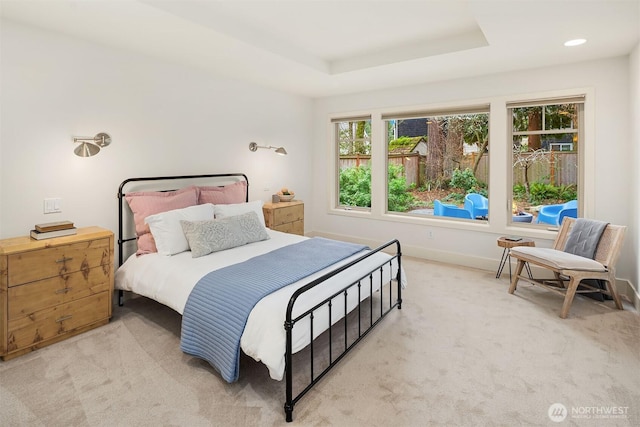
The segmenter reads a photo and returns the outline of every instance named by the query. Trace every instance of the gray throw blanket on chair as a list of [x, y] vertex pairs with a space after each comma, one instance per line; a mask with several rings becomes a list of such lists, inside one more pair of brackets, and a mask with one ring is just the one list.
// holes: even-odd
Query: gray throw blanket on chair
[[591, 259], [593, 259], [595, 255], [599, 241], [608, 223], [601, 221], [582, 218], [578, 218], [570, 232], [563, 252], [570, 253]]
[[[570, 232], [565, 246], [564, 251], [570, 253], [592, 259], [594, 258], [601, 237], [608, 223], [602, 221], [580, 218], [578, 218]], [[602, 281], [594, 279], [587, 279], [582, 283], [601, 289], [606, 289], [606, 285]], [[599, 292], [593, 292], [591, 293], [584, 293], [583, 295], [600, 301], [604, 301], [604, 295]], [[585, 289], [580, 285], [578, 289]]]

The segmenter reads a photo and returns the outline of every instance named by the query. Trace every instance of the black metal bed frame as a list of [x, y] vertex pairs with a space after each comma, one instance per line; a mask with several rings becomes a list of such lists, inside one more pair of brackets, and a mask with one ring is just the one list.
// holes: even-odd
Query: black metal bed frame
[[[391, 240], [366, 254], [316, 279], [294, 292], [288, 304], [284, 326], [286, 333], [285, 364], [286, 399], [284, 405], [285, 417], [287, 422], [293, 421], [293, 410], [296, 403], [316, 384], [388, 314], [396, 307], [400, 310], [402, 305], [401, 246], [399, 240]], [[395, 245], [395, 254], [364, 275], [298, 316], [292, 317], [296, 301], [301, 295], [354, 265]], [[119, 252], [118, 257], [120, 267], [124, 261], [124, 243], [136, 240], [136, 236], [126, 237], [124, 227], [125, 194], [124, 189], [126, 185], [133, 182], [162, 181], [217, 178], [243, 178], [247, 183], [246, 201], [248, 201], [249, 180], [244, 173], [230, 173], [228, 174], [211, 174], [153, 177], [129, 178], [122, 182], [118, 191], [119, 206], [118, 245]], [[294, 370], [292, 332], [295, 324], [308, 317], [310, 328], [309, 334], [310, 372], [309, 382], [294, 396], [293, 374]], [[328, 326], [325, 331], [329, 337], [329, 360], [326, 367], [317, 373], [314, 370], [314, 312], [327, 307], [329, 313]], [[343, 324], [344, 341], [342, 350], [334, 357], [333, 335], [332, 307], [336, 298], [341, 298], [341, 294], [344, 299], [344, 311]], [[350, 317], [347, 305], [347, 299], [350, 291], [357, 292], [357, 306], [351, 311], [357, 313], [357, 334], [349, 343], [348, 334]], [[385, 266], [389, 267], [388, 306], [384, 300], [383, 293], [386, 282], [383, 276]], [[367, 300], [369, 304], [365, 309], [369, 315], [368, 324], [362, 325], [363, 306]], [[374, 320], [374, 308], [373, 295], [378, 292], [380, 296], [380, 305], [375, 307], [376, 315]], [[118, 304], [123, 305], [124, 291], [119, 289]], [[379, 286], [374, 287], [374, 276], [379, 272]], [[394, 260], [396, 264], [397, 272], [395, 278], [391, 276]], [[395, 301], [392, 284], [394, 279], [397, 283]], [[363, 294], [363, 287], [367, 287], [366, 282], [368, 282], [368, 293]], [[171, 191], [176, 189], [170, 189], [153, 191]]]
[[[286, 391], [286, 399], [284, 407], [287, 422], [292, 422], [294, 405], [318, 382], [395, 307], [401, 309], [402, 298], [401, 281], [401, 248], [399, 240], [392, 240], [360, 257], [318, 278], [294, 292], [288, 304], [285, 323], [286, 336], [285, 369]], [[396, 245], [396, 254], [371, 271], [296, 317], [292, 318], [293, 309], [296, 301], [302, 294], [352, 266], [393, 245]], [[310, 382], [297, 395], [293, 397], [293, 370], [292, 331], [295, 324], [307, 316], [310, 320]], [[329, 314], [327, 331], [329, 335], [329, 364], [316, 375], [314, 371], [314, 312], [324, 306], [328, 307]], [[362, 282], [368, 279], [369, 291], [365, 296], [369, 303], [369, 323], [363, 331], [362, 321], [362, 302], [353, 310], [357, 310], [357, 336], [350, 344], [348, 339], [349, 321], [347, 301], [349, 291], [356, 287], [358, 297], [357, 302], [362, 301]], [[374, 291], [374, 272], [380, 272], [380, 285], [375, 291], [383, 293], [383, 266], [388, 264], [391, 273], [394, 259], [397, 263], [397, 289], [396, 300], [393, 299], [393, 287], [391, 283], [394, 279], [390, 275], [388, 307], [384, 305], [384, 298], [380, 298], [379, 317], [374, 321], [373, 295]], [[334, 359], [332, 334], [333, 330], [332, 313], [333, 300], [342, 294], [344, 298], [344, 348]]]
[[[124, 199], [125, 194], [124, 189], [127, 184], [134, 182], [142, 182], [163, 181], [196, 179], [217, 178], [221, 178], [242, 177], [247, 184], [247, 188], [245, 197], [245, 201], [248, 202], [249, 186], [249, 182], [247, 176], [242, 173], [229, 173], [225, 174], [211, 174], [189, 175], [175, 176], [153, 177], [146, 177], [130, 178], [125, 180], [120, 184], [117, 195], [119, 207], [118, 210], [118, 228], [119, 266], [123, 264], [124, 260], [123, 255], [123, 247], [126, 242], [136, 240], [137, 236], [127, 238], [123, 237], [125, 233], [123, 221], [124, 217], [123, 213], [125, 208]], [[167, 189], [159, 191], [171, 191], [176, 189]]]

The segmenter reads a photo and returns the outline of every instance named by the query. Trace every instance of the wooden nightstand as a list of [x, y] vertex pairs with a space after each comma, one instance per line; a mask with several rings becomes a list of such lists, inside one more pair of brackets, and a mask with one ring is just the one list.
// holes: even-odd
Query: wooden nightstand
[[114, 237], [111, 231], [97, 227], [78, 228], [76, 235], [40, 240], [34, 240], [27, 236], [0, 240], [0, 356], [4, 361], [108, 323], [112, 313]]
[[266, 203], [263, 206], [263, 210], [266, 226], [271, 229], [293, 234], [304, 235], [304, 202], [295, 200], [290, 202]]

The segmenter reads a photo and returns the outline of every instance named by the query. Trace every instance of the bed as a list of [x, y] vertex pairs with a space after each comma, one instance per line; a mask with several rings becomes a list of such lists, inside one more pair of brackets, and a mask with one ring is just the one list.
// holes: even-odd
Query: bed
[[[186, 353], [208, 360], [226, 381], [233, 382], [240, 373], [234, 361], [240, 351], [265, 365], [272, 379], [285, 381], [285, 419], [292, 422], [294, 405], [394, 308], [402, 308], [402, 289], [406, 283], [401, 263], [401, 247], [397, 240], [390, 241], [375, 249], [319, 238], [311, 238], [265, 229], [260, 202], [248, 202], [249, 179], [242, 173], [128, 178], [119, 187], [118, 268], [114, 277], [120, 306], [127, 291], [161, 302], [182, 315], [181, 347]], [[218, 232], [219, 227], [242, 236], [237, 243], [227, 243]], [[246, 296], [244, 290], [253, 286], [252, 280], [260, 290], [257, 296]], [[183, 236], [176, 236], [176, 218], [181, 221]], [[223, 363], [209, 353], [225, 353]], [[236, 328], [240, 338], [228, 339]], [[215, 293], [208, 291], [206, 286], [215, 286]], [[201, 315], [201, 310], [217, 312]], [[305, 354], [306, 360], [300, 360], [299, 354]]]

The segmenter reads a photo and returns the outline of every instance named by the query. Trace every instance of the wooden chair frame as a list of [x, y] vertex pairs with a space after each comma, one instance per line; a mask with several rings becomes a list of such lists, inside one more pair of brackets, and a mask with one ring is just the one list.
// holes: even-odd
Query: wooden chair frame
[[[557, 268], [553, 265], [546, 263], [540, 258], [520, 253], [516, 250], [512, 250], [511, 257], [517, 259], [517, 266], [509, 288], [509, 293], [513, 294], [517, 287], [518, 280], [523, 280], [532, 284], [540, 286], [565, 296], [560, 315], [563, 319], [567, 317], [573, 300], [576, 293], [586, 293], [599, 292], [611, 296], [617, 309], [624, 309], [616, 289], [615, 266], [621, 250], [627, 226], [613, 225], [609, 224], [605, 229], [599, 242], [594, 258], [598, 262], [603, 266], [602, 271], [591, 271]], [[570, 232], [577, 219], [565, 217], [554, 242], [553, 249], [563, 252]], [[522, 274], [522, 270], [527, 263], [535, 265], [553, 271], [555, 279], [540, 279], [530, 278]], [[581, 290], [577, 290], [583, 279], [595, 279], [605, 281], [606, 289], [597, 288], [583, 283]]]

